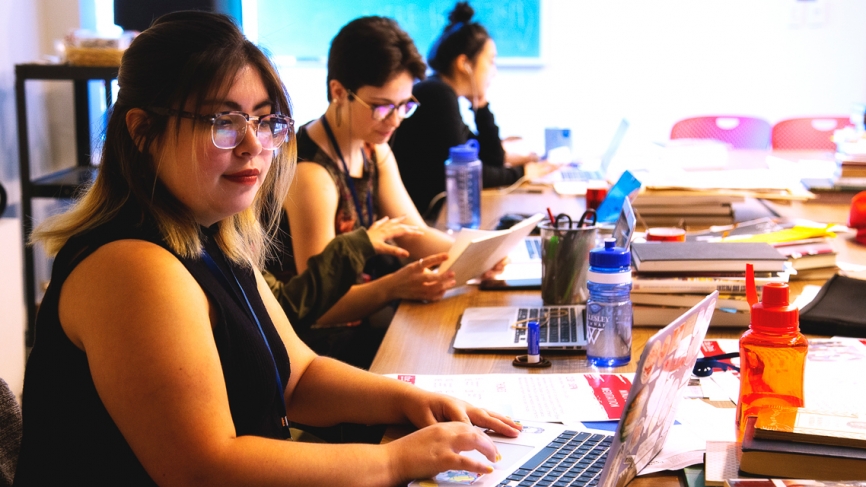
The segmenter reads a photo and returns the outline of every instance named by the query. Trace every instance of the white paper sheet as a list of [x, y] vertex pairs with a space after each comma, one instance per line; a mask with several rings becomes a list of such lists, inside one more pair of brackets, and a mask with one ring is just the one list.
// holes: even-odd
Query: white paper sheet
[[619, 419], [634, 374], [553, 374], [535, 375], [513, 374], [457, 375], [432, 375], [392, 374], [388, 377], [411, 383], [423, 389], [450, 395], [467, 401], [477, 406], [496, 411], [516, 419], [534, 421], [572, 423], [576, 421], [606, 421]]

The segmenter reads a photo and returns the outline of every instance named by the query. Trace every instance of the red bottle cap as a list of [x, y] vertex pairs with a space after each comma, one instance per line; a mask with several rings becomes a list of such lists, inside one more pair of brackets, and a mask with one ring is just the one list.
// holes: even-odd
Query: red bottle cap
[[757, 328], [772, 329], [775, 333], [794, 332], [799, 332], [799, 311], [797, 307], [789, 304], [789, 288], [787, 283], [768, 283], [763, 288], [761, 301], [753, 305], [751, 309], [751, 322], [750, 327]]

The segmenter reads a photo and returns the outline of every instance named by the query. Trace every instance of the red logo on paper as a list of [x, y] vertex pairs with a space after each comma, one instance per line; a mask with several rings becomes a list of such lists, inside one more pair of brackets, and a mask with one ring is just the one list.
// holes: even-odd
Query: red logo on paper
[[719, 345], [717, 341], [711, 340], [704, 340], [701, 345], [701, 352], [704, 357], [718, 355], [725, 353]]
[[626, 378], [617, 374], [602, 374], [598, 375], [588, 374], [583, 377], [585, 377], [599, 403], [604, 409], [607, 415], [610, 420], [618, 420], [622, 415], [628, 393], [631, 387], [631, 382]]
[[410, 383], [414, 385], [415, 384], [416, 376], [414, 375], [399, 375], [398, 374], [397, 379], [404, 382]]

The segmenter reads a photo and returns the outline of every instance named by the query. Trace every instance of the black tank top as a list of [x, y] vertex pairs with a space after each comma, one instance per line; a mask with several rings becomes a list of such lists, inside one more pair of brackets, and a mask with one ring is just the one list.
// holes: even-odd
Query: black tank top
[[[139, 462], [98, 396], [88, 367], [87, 356], [70, 341], [61, 327], [58, 314], [59, 295], [62, 285], [77, 264], [101, 246], [116, 240], [135, 239], [151, 242], [169, 250], [154, 225], [133, 225], [127, 222], [140, 220], [138, 211], [125, 211], [112, 222], [89, 233], [70, 239], [55, 258], [51, 280], [37, 317], [34, 346], [28, 360], [23, 393], [23, 439], [14, 486], [45, 485], [156, 485]], [[231, 413], [238, 436], [253, 435], [277, 439], [282, 438], [279, 420], [285, 413], [275, 385], [274, 368], [262, 337], [237, 291], [227, 290], [202, 260], [181, 258], [172, 252], [183, 264], [203, 289], [217, 310], [218, 319], [213, 328], [214, 339], [221, 361]], [[259, 319], [280, 370], [284, 389], [288, 380], [290, 368], [288, 355], [258, 293], [253, 270], [229, 263], [205, 229], [205, 247], [226, 275], [231, 266]]]

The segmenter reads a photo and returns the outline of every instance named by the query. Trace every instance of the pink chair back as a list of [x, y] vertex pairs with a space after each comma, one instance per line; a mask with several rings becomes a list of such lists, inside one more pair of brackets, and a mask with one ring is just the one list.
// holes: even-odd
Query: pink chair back
[[700, 139], [713, 139], [727, 143], [736, 149], [767, 149], [770, 145], [771, 124], [765, 120], [759, 118], [739, 116], [703, 116], [701, 117], [688, 118], [677, 122], [672, 128], [670, 138], [675, 139], [689, 138]]
[[836, 146], [832, 139], [833, 132], [851, 124], [849, 117], [820, 117], [798, 118], [783, 120], [775, 124], [772, 129], [772, 149], [809, 150], [825, 150], [832, 151], [836, 150]]

